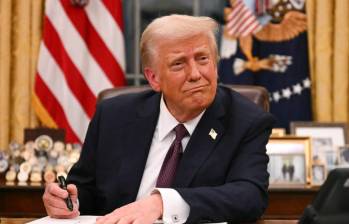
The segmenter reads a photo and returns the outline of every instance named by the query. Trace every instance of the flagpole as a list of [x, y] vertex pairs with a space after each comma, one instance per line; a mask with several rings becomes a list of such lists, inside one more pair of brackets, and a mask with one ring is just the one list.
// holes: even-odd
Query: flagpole
[[193, 0], [193, 15], [195, 16], [199, 16], [200, 14], [200, 0]]
[[140, 55], [139, 42], [141, 25], [140, 6], [140, 0], [134, 0], [134, 8], [135, 12], [134, 23], [134, 29], [135, 33], [134, 44], [135, 49], [134, 60], [134, 85], [136, 86], [140, 86], [141, 73], [140, 68]]

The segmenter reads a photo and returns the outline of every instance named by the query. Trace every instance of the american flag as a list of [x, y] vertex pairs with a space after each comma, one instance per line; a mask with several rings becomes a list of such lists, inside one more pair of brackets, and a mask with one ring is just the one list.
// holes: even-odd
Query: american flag
[[230, 36], [235, 37], [243, 37], [256, 32], [262, 28], [262, 27], [255, 16], [253, 12], [246, 6], [242, 0], [237, 0], [233, 2], [231, 6], [232, 8], [231, 12], [227, 15], [226, 20], [227, 22], [225, 26], [226, 33]]
[[92, 0], [88, 1], [74, 0], [46, 0], [44, 23], [43, 38], [41, 43], [34, 92], [33, 103], [38, 116], [45, 126], [65, 128], [67, 142], [83, 142], [89, 122], [94, 113], [97, 96], [100, 91], [107, 88], [125, 85], [125, 80], [124, 76], [125, 66], [122, 9], [121, 0]]

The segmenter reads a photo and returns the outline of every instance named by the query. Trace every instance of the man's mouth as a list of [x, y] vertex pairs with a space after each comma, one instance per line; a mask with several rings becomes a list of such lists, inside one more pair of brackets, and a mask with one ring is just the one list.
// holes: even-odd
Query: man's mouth
[[186, 92], [194, 92], [201, 91], [209, 85], [201, 85], [199, 86], [193, 87], [185, 91]]

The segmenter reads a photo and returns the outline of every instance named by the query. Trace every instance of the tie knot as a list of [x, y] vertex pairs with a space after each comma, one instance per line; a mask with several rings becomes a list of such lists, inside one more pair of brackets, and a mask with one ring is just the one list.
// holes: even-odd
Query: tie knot
[[175, 142], [176, 141], [181, 141], [185, 136], [189, 135], [188, 131], [187, 130], [183, 124], [178, 124], [174, 129], [174, 130], [176, 134]]

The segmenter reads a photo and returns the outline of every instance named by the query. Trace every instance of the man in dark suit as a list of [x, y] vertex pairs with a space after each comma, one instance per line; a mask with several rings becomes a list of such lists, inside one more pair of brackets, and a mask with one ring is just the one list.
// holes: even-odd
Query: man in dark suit
[[165, 223], [232, 222], [236, 223], [254, 221], [262, 215], [267, 205], [268, 174], [267, 169], [268, 158], [265, 147], [274, 121], [273, 117], [237, 93], [223, 87], [217, 87], [217, 48], [214, 35], [217, 25], [211, 18], [199, 17], [172, 15], [156, 19], [147, 27], [142, 36], [141, 43], [142, 60], [144, 74], [153, 90], [135, 94], [125, 95], [106, 100], [99, 104], [88, 130], [80, 159], [71, 170], [68, 177], [68, 191], [72, 197], [74, 208], [71, 212], [67, 209], [63, 199], [69, 194], [54, 184], [47, 185], [43, 198], [48, 215], [60, 218], [71, 218], [81, 214], [105, 215], [98, 219], [96, 223], [134, 223], [149, 224], [158, 219], [163, 219]]

